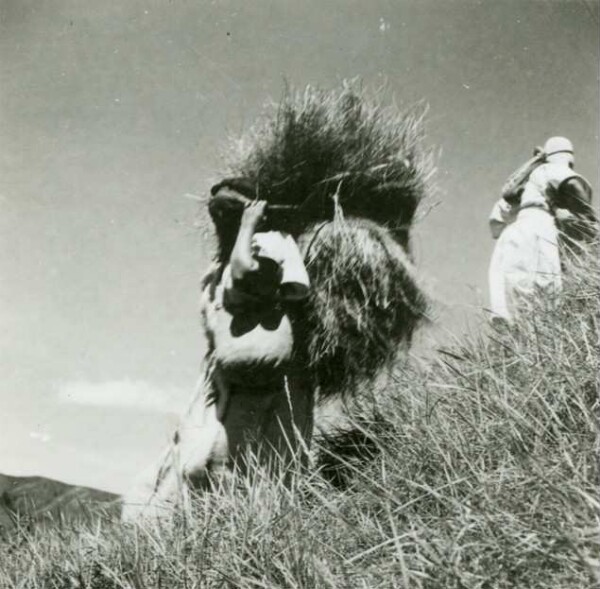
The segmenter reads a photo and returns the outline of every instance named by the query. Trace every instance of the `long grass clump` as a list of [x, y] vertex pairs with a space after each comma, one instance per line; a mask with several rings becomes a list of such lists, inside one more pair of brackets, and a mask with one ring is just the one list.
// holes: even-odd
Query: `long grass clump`
[[350, 404], [353, 434], [320, 440], [314, 448], [320, 468], [307, 473], [293, 468], [272, 480], [257, 465], [245, 478], [236, 473], [218, 489], [194, 499], [191, 513], [179, 513], [168, 526], [123, 527], [117, 523], [16, 531], [0, 548], [0, 587], [8, 589], [84, 587], [88, 589], [127, 587], [343, 588], [492, 589], [579, 589], [597, 586], [600, 579], [600, 518], [598, 452], [599, 297], [600, 281], [597, 252], [592, 250], [569, 262], [562, 297], [525, 313], [512, 329], [494, 329], [464, 338], [453, 346], [439, 350], [437, 359], [426, 368], [397, 367], [379, 390], [366, 390]]
[[397, 356], [399, 346], [409, 347], [414, 330], [424, 319], [428, 310], [428, 303], [418, 280], [416, 271], [405, 250], [383, 226], [364, 219], [346, 218], [338, 208], [333, 222], [308, 232], [301, 241], [306, 250], [307, 269], [312, 279], [312, 286], [305, 314], [300, 317], [301, 331], [305, 336], [308, 368], [311, 372], [321, 400], [340, 394], [345, 397], [353, 396], [375, 378], [382, 368], [392, 363]]
[[274, 227], [298, 237], [317, 221], [332, 220], [334, 213], [334, 195], [347, 216], [353, 216], [369, 219], [390, 230], [397, 241], [408, 248], [410, 230], [418, 205], [429, 193], [433, 165], [432, 154], [424, 148], [423, 108], [402, 112], [371, 97], [357, 84], [346, 84], [342, 88], [328, 91], [309, 86], [302, 92], [288, 90], [274, 109], [267, 111], [255, 126], [233, 144], [229, 155], [230, 174], [243, 180], [255, 196], [275, 205], [291, 205], [295, 207], [292, 213], [272, 216], [271, 222]]

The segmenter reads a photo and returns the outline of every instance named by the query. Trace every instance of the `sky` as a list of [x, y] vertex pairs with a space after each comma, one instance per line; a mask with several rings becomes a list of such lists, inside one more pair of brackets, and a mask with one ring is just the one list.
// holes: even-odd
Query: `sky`
[[330, 88], [356, 76], [404, 109], [421, 100], [429, 105], [426, 144], [436, 151], [436, 189], [413, 233], [416, 261], [437, 304], [437, 333], [460, 332], [487, 302], [486, 275], [493, 244], [487, 229], [487, 215], [506, 177], [551, 135], [565, 135], [575, 143], [577, 168], [598, 192], [598, 2], [579, 0], [305, 0], [221, 0], [121, 0], [107, 3], [88, 0], [0, 0], [0, 474], [37, 474], [120, 492], [165, 444], [199, 376], [204, 345], [198, 314], [199, 279], [214, 247], [203, 210], [184, 193], [203, 195], [224, 171], [223, 153], [229, 139], [248, 129], [266, 103], [281, 96], [285, 83], [301, 88], [308, 84]]

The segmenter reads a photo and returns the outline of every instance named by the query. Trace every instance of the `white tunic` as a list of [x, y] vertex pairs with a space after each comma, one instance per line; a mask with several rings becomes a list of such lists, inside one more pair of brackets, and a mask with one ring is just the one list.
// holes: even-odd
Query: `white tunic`
[[523, 311], [538, 296], [551, 297], [561, 289], [561, 270], [558, 241], [558, 230], [549, 205], [564, 181], [577, 175], [565, 164], [548, 163], [540, 166], [532, 172], [524, 190], [519, 204], [511, 205], [501, 198], [495, 205], [489, 218], [492, 235], [497, 241], [491, 260], [489, 271], [490, 304], [493, 315], [511, 321], [518, 312]]
[[253, 380], [257, 380], [261, 365], [270, 374], [274, 366], [278, 366], [291, 358], [293, 345], [293, 332], [290, 319], [281, 304], [302, 300], [308, 296], [310, 282], [301, 253], [294, 239], [289, 235], [273, 231], [254, 234], [252, 244], [253, 257], [257, 260], [271, 260], [279, 270], [277, 280], [272, 282], [268, 279], [266, 291], [260, 281], [264, 278], [259, 270], [248, 275], [249, 288], [254, 288], [254, 292], [246, 291], [242, 287], [234, 285], [229, 264], [226, 266], [218, 285], [208, 285], [203, 294], [202, 309], [205, 330], [212, 344], [214, 359], [230, 372], [241, 369], [242, 379], [246, 380], [248, 369]]

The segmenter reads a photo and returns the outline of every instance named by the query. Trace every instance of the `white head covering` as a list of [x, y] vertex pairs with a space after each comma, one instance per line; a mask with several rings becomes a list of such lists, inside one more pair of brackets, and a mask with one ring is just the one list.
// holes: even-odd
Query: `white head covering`
[[565, 137], [555, 136], [550, 138], [545, 142], [543, 150], [547, 158], [558, 159], [551, 156], [559, 155], [559, 159], [565, 159], [572, 163], [574, 158], [573, 155], [574, 151], [572, 142]]

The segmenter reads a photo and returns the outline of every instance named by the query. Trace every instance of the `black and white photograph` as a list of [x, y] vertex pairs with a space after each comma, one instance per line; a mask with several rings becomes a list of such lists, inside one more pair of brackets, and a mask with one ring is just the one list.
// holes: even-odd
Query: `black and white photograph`
[[585, 0], [0, 0], [0, 589], [586, 589], [600, 586], [600, 261], [599, 257], [600, 1]]

